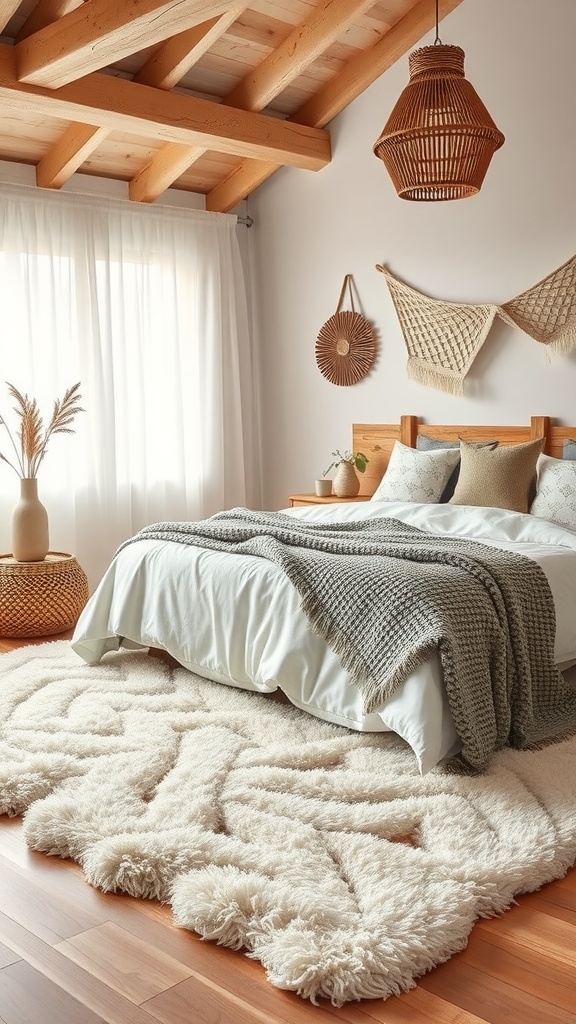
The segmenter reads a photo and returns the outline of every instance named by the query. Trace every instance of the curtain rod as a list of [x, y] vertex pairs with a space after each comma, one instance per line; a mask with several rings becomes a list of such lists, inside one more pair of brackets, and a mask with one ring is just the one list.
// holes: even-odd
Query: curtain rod
[[245, 226], [250, 229], [253, 223], [253, 219], [249, 216], [244, 217], [237, 215], [237, 223]]

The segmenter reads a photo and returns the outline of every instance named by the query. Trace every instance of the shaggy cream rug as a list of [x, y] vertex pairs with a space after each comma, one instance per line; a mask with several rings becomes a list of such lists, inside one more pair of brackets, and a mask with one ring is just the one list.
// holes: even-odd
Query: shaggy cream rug
[[31, 848], [78, 861], [93, 886], [171, 902], [176, 923], [260, 959], [272, 984], [313, 1000], [326, 996], [336, 1006], [350, 1000], [388, 996], [414, 986], [414, 979], [465, 946], [475, 918], [504, 911], [517, 895], [563, 875], [576, 858], [576, 738], [533, 752], [501, 751], [485, 775], [471, 778], [436, 770], [420, 778], [412, 752], [395, 736], [358, 734], [330, 725], [267, 698], [211, 683], [139, 653], [109, 654], [98, 667], [84, 666], [65, 641], [20, 649], [0, 657], [0, 810], [5, 815], [24, 814], [26, 839]]

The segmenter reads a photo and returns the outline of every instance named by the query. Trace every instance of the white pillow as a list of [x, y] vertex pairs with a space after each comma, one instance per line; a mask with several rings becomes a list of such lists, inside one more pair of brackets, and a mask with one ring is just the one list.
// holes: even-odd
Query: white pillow
[[460, 447], [450, 449], [422, 450], [414, 449], [396, 441], [392, 450], [387, 469], [376, 491], [371, 497], [371, 501], [400, 501], [424, 503], [438, 503], [448, 480], [460, 457]]
[[530, 508], [531, 514], [576, 531], [576, 461], [557, 459], [542, 453], [538, 458], [537, 469], [537, 491], [536, 496]]

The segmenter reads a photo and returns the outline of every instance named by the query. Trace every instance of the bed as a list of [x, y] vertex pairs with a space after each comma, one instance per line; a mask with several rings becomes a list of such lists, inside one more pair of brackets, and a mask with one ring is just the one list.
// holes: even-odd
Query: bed
[[[93, 664], [120, 647], [164, 652], [185, 668], [213, 681], [264, 693], [280, 693], [294, 705], [328, 721], [359, 731], [394, 731], [411, 746], [422, 774], [458, 753], [462, 742], [447, 695], [441, 660], [434, 650], [416, 666], [381, 704], [367, 712], [363, 694], [335, 650], [313, 629], [302, 607], [301, 594], [277, 564], [255, 555], [235, 553], [147, 536], [127, 543], [116, 555], [77, 623], [72, 640], [73, 649], [86, 661]], [[576, 474], [571, 448], [576, 429], [553, 425], [547, 417], [533, 417], [529, 426], [500, 426], [430, 425], [405, 415], [398, 424], [353, 425], [352, 450], [365, 452], [369, 461], [361, 482], [361, 501], [283, 509], [280, 516], [305, 524], [374, 524], [386, 518], [437, 538], [458, 537], [494, 549], [523, 555], [542, 570], [551, 592], [555, 615], [553, 662], [563, 670], [576, 662], [576, 520], [564, 498], [558, 513], [558, 493]], [[464, 454], [486, 460], [497, 445], [511, 455], [525, 448], [537, 469], [530, 498], [532, 512], [442, 500], [454, 468], [465, 467]], [[417, 500], [394, 500], [399, 455], [421, 465], [421, 454], [427, 451], [435, 473], [443, 471], [442, 494], [430, 501], [431, 491], [416, 492]]]

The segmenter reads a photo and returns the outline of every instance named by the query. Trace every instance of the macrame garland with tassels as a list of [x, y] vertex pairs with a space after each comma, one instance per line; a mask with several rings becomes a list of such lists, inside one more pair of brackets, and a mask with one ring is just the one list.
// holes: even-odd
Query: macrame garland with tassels
[[411, 288], [398, 280], [381, 264], [375, 268], [384, 274], [399, 320], [408, 354], [407, 369], [408, 377], [424, 385], [456, 395], [462, 395], [464, 380], [491, 327], [498, 310], [498, 306], [463, 304], [433, 299]]
[[542, 280], [500, 308], [499, 315], [510, 325], [518, 328], [540, 343], [548, 346], [554, 353], [565, 354], [576, 348], [576, 255]]
[[576, 348], [576, 254], [555, 271], [518, 296], [501, 306], [494, 304], [473, 305], [432, 299], [398, 280], [382, 264], [375, 267], [384, 274], [399, 321], [408, 353], [407, 376], [424, 385], [456, 395], [463, 395], [464, 379], [484, 342], [497, 315], [509, 325], [521, 330], [554, 352], [564, 354]]

